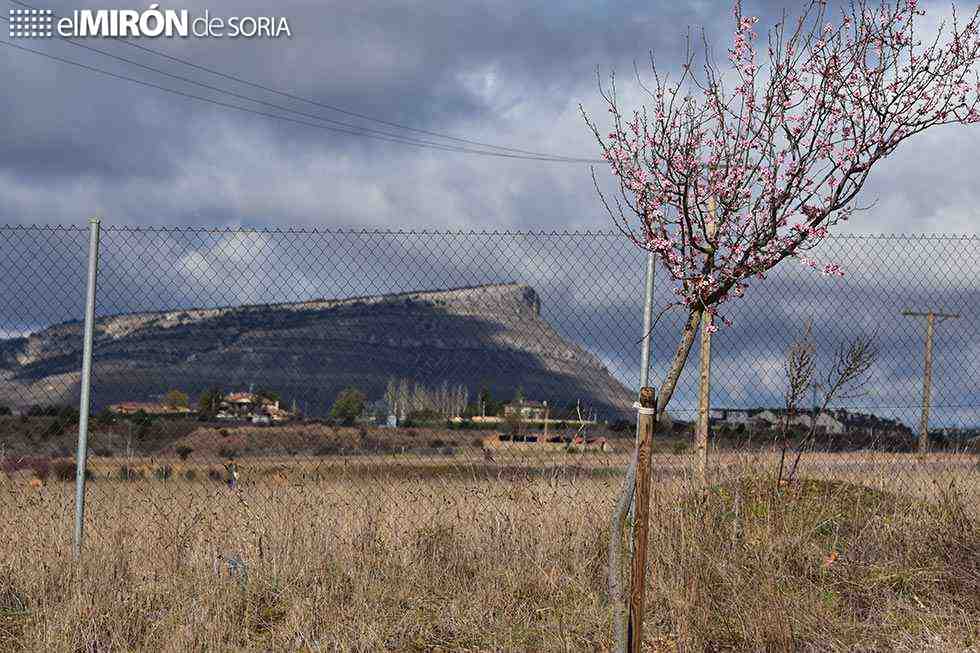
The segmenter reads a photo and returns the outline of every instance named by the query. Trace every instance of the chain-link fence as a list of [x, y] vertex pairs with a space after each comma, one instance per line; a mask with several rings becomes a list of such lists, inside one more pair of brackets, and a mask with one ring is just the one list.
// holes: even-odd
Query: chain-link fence
[[[604, 524], [633, 444], [640, 359], [645, 256], [617, 233], [520, 233], [166, 229], [102, 227], [99, 254], [89, 433], [87, 532], [91, 541], [140, 549], [147, 528], [176, 533], [168, 545], [181, 552], [180, 536], [206, 543], [214, 560], [262, 555], [300, 520], [326, 525], [335, 538], [373, 524], [461, 523], [495, 518], [501, 495], [521, 491], [523, 512], [554, 520], [554, 505], [573, 505], [586, 524]], [[802, 447], [800, 475], [832, 477], [924, 494], [941, 485], [977, 492], [977, 437], [980, 425], [980, 341], [975, 336], [980, 240], [972, 237], [845, 236], [823, 242], [815, 256], [844, 266], [845, 277], [827, 277], [788, 262], [720, 311], [734, 323], [713, 336], [710, 475], [774, 468], [785, 436], [791, 457]], [[49, 536], [70, 539], [89, 232], [83, 228], [11, 227], [0, 229], [0, 463], [4, 472], [5, 520], [44, 525]], [[696, 346], [669, 409], [675, 424], [657, 437], [654, 475], [661, 487], [688, 477], [698, 390]], [[670, 282], [661, 272], [654, 283], [651, 379], [662, 378], [684, 323]], [[824, 408], [840, 347], [864, 339], [877, 351], [854, 391], [839, 394]], [[787, 351], [803, 337], [813, 345], [816, 368], [793, 420], [786, 420]], [[925, 318], [902, 312], [955, 314], [934, 320], [928, 456], [914, 456], [923, 405]]]

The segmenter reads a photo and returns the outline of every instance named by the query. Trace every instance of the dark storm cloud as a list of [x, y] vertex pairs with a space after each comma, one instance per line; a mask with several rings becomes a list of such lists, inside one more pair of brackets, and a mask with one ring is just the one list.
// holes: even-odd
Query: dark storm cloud
[[[0, 171], [10, 189], [58, 183], [63, 195], [95, 205], [71, 207], [80, 212], [102, 210], [114, 222], [140, 222], [148, 218], [133, 213], [137, 200], [160, 211], [154, 222], [208, 221], [227, 208], [241, 220], [353, 223], [382, 222], [405, 202], [403, 213], [414, 222], [454, 220], [452, 202], [434, 219], [417, 204], [420, 179], [431, 179], [444, 196], [466, 197], [480, 178], [541, 179], [519, 191], [524, 198], [551, 189], [552, 174], [564, 178], [571, 168], [478, 160], [458, 154], [439, 154], [266, 120], [110, 79], [7, 48], [0, 63], [0, 74], [18, 90], [0, 99], [3, 114]], [[654, 40], [676, 35], [679, 26], [697, 17], [697, 12], [638, 4], [611, 8], [589, 5], [527, 9], [515, 4], [454, 3], [425, 9], [412, 3], [362, 3], [331, 6], [279, 3], [274, 12], [290, 18], [295, 37], [272, 42], [152, 41], [153, 47], [287, 91], [384, 119], [522, 147], [589, 155], [595, 153], [573, 108], [591, 93], [593, 66], [625, 66]], [[238, 207], [234, 185], [254, 187], [256, 178], [270, 179], [264, 164], [271, 159], [277, 164], [272, 186], [287, 187], [314, 182], [326, 192], [316, 199], [335, 214], [328, 216], [292, 206], [287, 194], [270, 203], [267, 213], [255, 215]], [[277, 104], [358, 124], [364, 122], [191, 70], [114, 42], [89, 40], [85, 43], [136, 61]], [[184, 91], [269, 111], [273, 109], [233, 99], [59, 42], [21, 41], [23, 45]], [[330, 199], [331, 187], [354, 183], [362, 193], [392, 195], [393, 207], [369, 207], [369, 215]], [[267, 3], [221, 3], [207, 7], [213, 15], [268, 14]], [[485, 206], [489, 222], [526, 220], [505, 197], [503, 206]], [[30, 221], [31, 203], [3, 207], [6, 221]], [[188, 185], [213, 191], [217, 206], [201, 206], [204, 189], [166, 203]], [[148, 196], [141, 180], [154, 177], [160, 193]], [[560, 212], [535, 216], [538, 224], [561, 221]], [[87, 196], [71, 186], [82, 178], [90, 185]], [[573, 168], [578, 181], [588, 179], [583, 166]], [[55, 219], [70, 217], [72, 208], [66, 205]], [[61, 3], [54, 10], [61, 12], [80, 6]], [[569, 126], [579, 133], [567, 139]]]
[[[0, 55], [0, 76], [13, 91], [0, 96], [0, 220], [7, 222], [77, 222], [96, 212], [115, 224], [297, 224], [580, 227], [609, 224], [594, 194], [587, 166], [478, 158], [363, 139], [244, 114], [97, 75], [5, 47]], [[728, 3], [700, 2], [557, 3], [471, 2], [432, 4], [377, 2], [345, 3], [209, 3], [211, 15], [282, 15], [290, 19], [294, 37], [280, 40], [157, 39], [143, 43], [189, 60], [319, 101], [420, 128], [532, 150], [591, 157], [597, 153], [578, 112], [579, 101], [601, 121], [604, 116], [595, 88], [594, 69], [617, 70], [627, 106], [639, 99], [631, 77], [634, 60], [645, 70], [647, 51], [653, 49], [668, 72], [676, 64], [688, 30], [704, 26], [722, 58], [731, 32]], [[858, 220], [856, 230], [970, 231], [976, 191], [966, 189], [977, 137], [959, 128], [911, 142], [869, 185], [868, 198], [879, 198], [879, 208]], [[160, 69], [276, 104], [357, 124], [363, 121], [248, 87], [104, 39], [85, 43]], [[172, 88], [265, 111], [276, 111], [168, 78], [59, 42], [32, 41], [20, 44]], [[782, 6], [775, 0], [746, 4], [770, 24]], [[85, 6], [59, 0], [47, 5], [60, 13]]]

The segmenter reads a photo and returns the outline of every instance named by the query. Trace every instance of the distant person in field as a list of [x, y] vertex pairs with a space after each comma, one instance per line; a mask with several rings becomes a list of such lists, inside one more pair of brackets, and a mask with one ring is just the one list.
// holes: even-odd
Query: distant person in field
[[224, 466], [228, 474], [227, 481], [229, 488], [233, 490], [237, 489], [238, 475], [237, 464], [233, 460], [229, 460]]

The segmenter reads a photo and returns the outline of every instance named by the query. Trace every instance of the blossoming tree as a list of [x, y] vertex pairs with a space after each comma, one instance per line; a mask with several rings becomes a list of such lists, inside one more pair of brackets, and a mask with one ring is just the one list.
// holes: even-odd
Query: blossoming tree
[[706, 54], [701, 64], [690, 42], [680, 75], [673, 81], [652, 62], [652, 85], [639, 82], [650, 103], [636, 110], [624, 111], [616, 95], [615, 79], [599, 89], [611, 115], [612, 127], [604, 129], [583, 112], [618, 183], [618, 192], [611, 202], [595, 183], [607, 211], [636, 245], [655, 253], [676, 282], [677, 302], [688, 315], [674, 355], [657, 395], [657, 409], [661, 414], [668, 405], [702, 320], [708, 333], [718, 328], [710, 321], [724, 303], [747, 292], [749, 279], [760, 278], [785, 259], [794, 259], [827, 275], [844, 274], [836, 262], [818, 262], [810, 253], [832, 228], [852, 215], [858, 195], [875, 164], [893, 153], [902, 142], [927, 129], [946, 124], [980, 122], [980, 82], [974, 68], [980, 54], [980, 6], [965, 21], [953, 13], [926, 42], [921, 39], [915, 22], [925, 13], [915, 0], [856, 0], [832, 11], [823, 0], [809, 0], [796, 20], [783, 15], [761, 46], [755, 17], [743, 15], [740, 2], [734, 5], [735, 32], [725, 71]]
[[766, 48], [758, 47], [757, 18], [743, 15], [739, 2], [734, 7], [736, 29], [726, 74], [707, 56], [698, 73], [690, 46], [678, 80], [672, 81], [653, 64], [653, 86], [641, 84], [651, 103], [627, 114], [619, 105], [614, 84], [599, 88], [614, 123], [607, 133], [585, 115], [620, 186], [612, 204], [599, 190], [605, 207], [635, 244], [656, 254], [677, 284], [678, 303], [689, 311], [684, 331], [657, 398], [661, 411], [669, 401], [703, 315], [714, 316], [720, 305], [746, 292], [749, 278], [764, 278], [767, 271], [789, 257], [830, 276], [844, 274], [837, 262], [818, 263], [808, 252], [855, 211], [854, 203], [873, 166], [911, 137], [936, 125], [980, 122], [980, 82], [973, 67], [980, 57], [980, 6], [965, 22], [954, 16], [925, 44], [916, 31], [916, 18], [925, 14], [916, 0], [883, 0], [876, 5], [860, 0], [833, 16], [822, 0], [811, 0], [792, 25], [787, 17], [770, 29]]

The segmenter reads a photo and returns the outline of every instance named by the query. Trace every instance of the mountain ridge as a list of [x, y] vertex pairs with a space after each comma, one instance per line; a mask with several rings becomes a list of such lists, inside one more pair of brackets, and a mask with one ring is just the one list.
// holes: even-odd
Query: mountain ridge
[[[93, 400], [97, 408], [116, 401], [155, 398], [174, 386], [195, 393], [210, 385], [232, 386], [263, 385], [313, 405], [312, 413], [324, 413], [336, 392], [350, 384], [362, 388], [373, 399], [381, 394], [388, 378], [409, 378], [425, 384], [463, 384], [473, 393], [486, 386], [499, 398], [510, 398], [519, 386], [529, 398], [568, 401], [581, 400], [603, 411], [627, 410], [632, 394], [615, 379], [592, 352], [564, 339], [541, 315], [541, 299], [530, 285], [513, 282], [475, 286], [293, 302], [135, 312], [100, 317], [96, 320], [93, 363]], [[82, 324], [76, 321], [53, 325], [23, 337], [0, 340], [0, 401], [20, 407], [40, 402], [55, 387], [63, 401], [76, 394], [80, 364]]]

